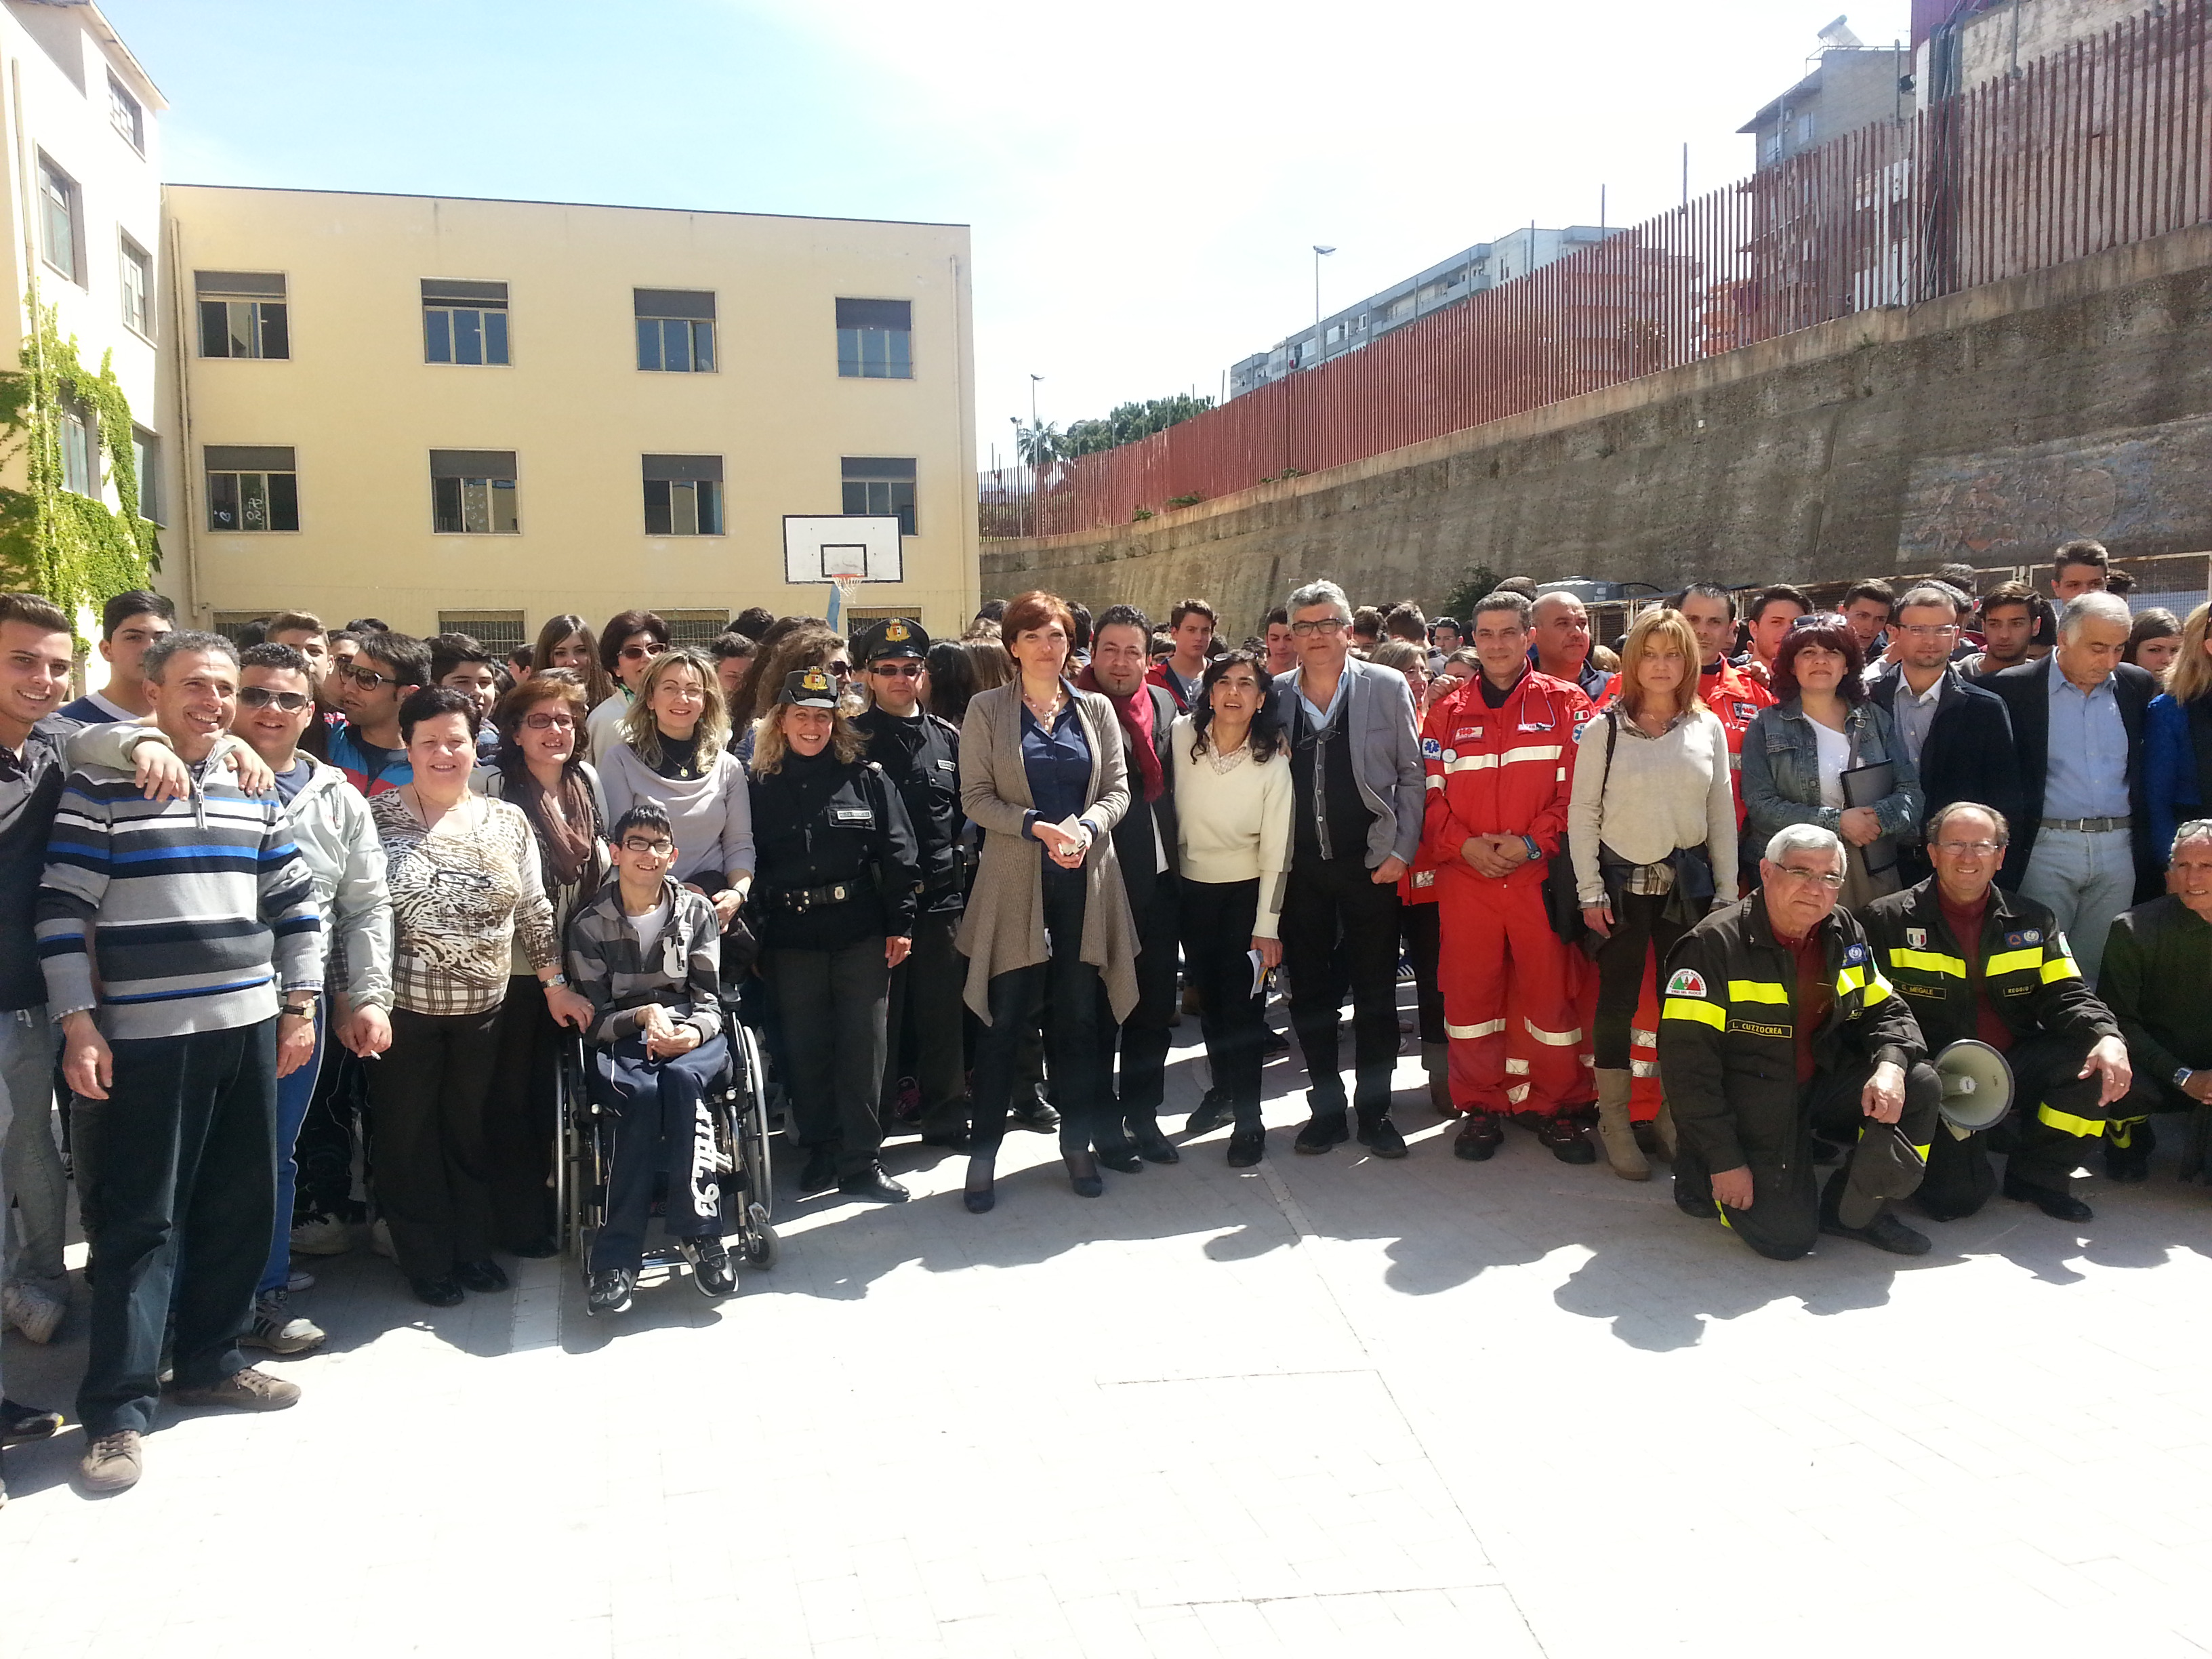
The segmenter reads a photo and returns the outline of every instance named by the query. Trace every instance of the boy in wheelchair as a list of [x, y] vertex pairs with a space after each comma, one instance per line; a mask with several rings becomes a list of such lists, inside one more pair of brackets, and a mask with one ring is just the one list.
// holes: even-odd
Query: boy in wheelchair
[[568, 975], [594, 1010], [586, 1035], [586, 1066], [592, 1100], [617, 1119], [603, 1224], [591, 1243], [587, 1312], [618, 1315], [631, 1305], [657, 1174], [668, 1170], [665, 1226], [690, 1262], [701, 1293], [719, 1299], [737, 1289], [733, 1267], [722, 1239], [714, 1127], [707, 1095], [729, 1062], [719, 990], [719, 924], [711, 902], [669, 876], [676, 850], [665, 810], [648, 799], [629, 808], [612, 828], [616, 878], [572, 917], [568, 942]]

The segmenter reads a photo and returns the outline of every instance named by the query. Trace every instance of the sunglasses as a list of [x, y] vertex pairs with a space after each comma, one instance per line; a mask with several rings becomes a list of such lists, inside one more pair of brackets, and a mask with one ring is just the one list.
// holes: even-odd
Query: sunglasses
[[923, 671], [923, 665], [911, 660], [902, 661], [883, 661], [870, 665], [869, 672], [874, 675], [908, 678], [918, 678]]
[[265, 687], [253, 686], [240, 689], [236, 698], [241, 708], [254, 708], [274, 706], [279, 712], [294, 713], [309, 706], [313, 701], [311, 695], [290, 691], [277, 691]]
[[395, 677], [380, 673], [373, 670], [340, 664], [334, 672], [362, 690], [373, 691], [384, 685], [395, 685], [399, 683]]
[[644, 659], [657, 655], [663, 647], [658, 647], [629, 645], [621, 648], [619, 654], [620, 659], [634, 661]]
[[826, 665], [826, 672], [836, 677], [848, 678], [854, 675], [854, 670], [849, 661], [833, 661]]

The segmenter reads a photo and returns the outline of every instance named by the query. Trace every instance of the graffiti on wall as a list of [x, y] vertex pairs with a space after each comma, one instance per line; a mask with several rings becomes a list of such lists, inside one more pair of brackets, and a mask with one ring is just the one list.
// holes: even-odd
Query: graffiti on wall
[[1966, 455], [1925, 458], [1914, 465], [1905, 495], [1899, 532], [1900, 568], [1956, 560], [1984, 564], [2035, 561], [2069, 538], [2094, 537], [2119, 551], [2154, 552], [2212, 540], [2212, 416]]

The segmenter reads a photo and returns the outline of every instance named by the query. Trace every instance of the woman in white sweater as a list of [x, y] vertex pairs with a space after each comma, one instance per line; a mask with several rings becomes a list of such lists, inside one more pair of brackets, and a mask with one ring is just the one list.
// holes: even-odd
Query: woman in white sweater
[[749, 785], [744, 768], [727, 746], [731, 731], [713, 663], [696, 651], [679, 648], [663, 652], [646, 670], [622, 729], [623, 738], [605, 750], [599, 764], [609, 823], [616, 821], [641, 799], [656, 799], [668, 813], [677, 848], [676, 878], [710, 898], [725, 933], [744, 901], [755, 866]]
[[1187, 968], [1200, 992], [1204, 1036], [1215, 1085], [1226, 1095], [1234, 1116], [1227, 1162], [1237, 1168], [1255, 1164], [1264, 1154], [1265, 1135], [1261, 1110], [1264, 992], [1255, 993], [1255, 954], [1267, 969], [1279, 963], [1279, 920], [1291, 849], [1292, 789], [1287, 751], [1267, 707], [1265, 663], [1253, 653], [1236, 649], [1212, 660], [1191, 711], [1173, 722], [1170, 741], [1182, 862], [1182, 935]]
[[[1600, 1138], [1616, 1175], [1640, 1182], [1650, 1174], [1631, 1124], [1631, 1030], [1650, 951], [1662, 967], [1675, 944], [1712, 904], [1735, 899], [1737, 830], [1725, 729], [1696, 695], [1703, 652], [1680, 612], [1657, 608], [1638, 618], [1624, 643], [1618, 701], [1581, 733], [1570, 805], [1569, 843], [1583, 921], [1598, 940], [1599, 995], [1593, 1043], [1599, 1093]], [[1667, 1156], [1674, 1155], [1672, 1118], [1662, 1104], [1655, 1128]]]

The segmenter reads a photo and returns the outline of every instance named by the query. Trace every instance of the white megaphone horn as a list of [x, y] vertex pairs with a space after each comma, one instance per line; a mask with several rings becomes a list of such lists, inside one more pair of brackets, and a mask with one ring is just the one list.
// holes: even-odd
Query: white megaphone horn
[[1950, 1043], [1932, 1062], [1942, 1083], [1941, 1117], [1954, 1136], [1962, 1140], [1976, 1132], [1991, 1127], [2004, 1116], [2012, 1101], [2014, 1081], [2007, 1058], [1992, 1045], [1969, 1037]]

